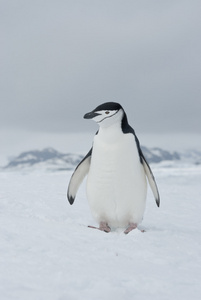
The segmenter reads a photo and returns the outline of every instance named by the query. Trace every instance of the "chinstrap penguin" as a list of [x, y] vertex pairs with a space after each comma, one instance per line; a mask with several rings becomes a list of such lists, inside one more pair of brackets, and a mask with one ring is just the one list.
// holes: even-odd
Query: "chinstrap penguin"
[[[126, 228], [124, 232], [126, 234], [137, 227], [142, 220], [145, 209], [147, 190], [147, 177], [158, 207], [160, 203], [160, 199], [158, 189], [152, 172], [141, 150], [139, 141], [133, 128], [129, 125], [125, 111], [120, 104], [113, 102], [108, 102], [98, 106], [93, 111], [84, 115], [84, 119], [92, 119], [99, 125], [99, 129], [94, 138], [93, 146], [81, 162], [77, 166], [72, 176], [68, 187], [67, 196], [70, 204], [73, 204], [77, 191], [85, 176], [88, 174], [87, 183], [87, 196], [92, 215], [99, 224], [99, 229], [108, 232], [113, 228], [122, 227]], [[88, 226], [92, 228], [97, 227]]]

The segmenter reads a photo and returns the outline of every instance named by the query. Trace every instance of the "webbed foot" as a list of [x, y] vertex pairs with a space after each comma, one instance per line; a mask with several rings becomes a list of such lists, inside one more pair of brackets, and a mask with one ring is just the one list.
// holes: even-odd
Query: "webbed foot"
[[126, 234], [127, 234], [133, 230], [137, 228], [137, 224], [135, 223], [129, 223], [129, 225], [125, 231], [123, 232]]
[[99, 227], [91, 226], [90, 225], [87, 227], [100, 230], [105, 232], [108, 233], [112, 230], [111, 229], [106, 222], [100, 222], [100, 223]]

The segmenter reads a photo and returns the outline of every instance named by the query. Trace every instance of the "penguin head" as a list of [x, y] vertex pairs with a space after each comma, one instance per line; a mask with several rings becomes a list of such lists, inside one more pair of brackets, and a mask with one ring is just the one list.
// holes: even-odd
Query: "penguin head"
[[111, 102], [107, 102], [100, 105], [90, 112], [85, 114], [84, 117], [86, 119], [92, 119], [102, 127], [108, 127], [116, 123], [121, 123], [122, 120], [124, 115], [124, 111], [122, 107], [119, 103]]

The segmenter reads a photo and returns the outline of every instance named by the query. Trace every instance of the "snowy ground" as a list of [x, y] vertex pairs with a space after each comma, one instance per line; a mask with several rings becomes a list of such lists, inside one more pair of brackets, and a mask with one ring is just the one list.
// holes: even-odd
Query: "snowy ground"
[[96, 225], [91, 216], [85, 196], [85, 184], [81, 187], [74, 205], [70, 206], [66, 199], [66, 191], [71, 172], [59, 172], [51, 173], [46, 171], [20, 172], [0, 172], [0, 300], [46, 300], [113, 299], [117, 300], [126, 299], [144, 300], [157, 299], [201, 299], [201, 221], [200, 217], [201, 207], [201, 166], [182, 167], [170, 168], [159, 166], [153, 168], [161, 196], [161, 207], [158, 209], [149, 190], [146, 211], [141, 227], [146, 229], [146, 233], [136, 230], [125, 236], [120, 229], [107, 234], [97, 230], [89, 229], [87, 225]]

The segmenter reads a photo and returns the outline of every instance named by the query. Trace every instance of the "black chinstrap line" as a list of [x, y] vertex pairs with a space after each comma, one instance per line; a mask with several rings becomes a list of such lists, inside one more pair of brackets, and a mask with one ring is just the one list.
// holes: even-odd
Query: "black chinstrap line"
[[119, 111], [120, 110], [116, 111], [116, 113], [110, 116], [106, 117], [100, 121], [96, 123], [100, 123], [106, 119], [110, 118], [117, 114]]

